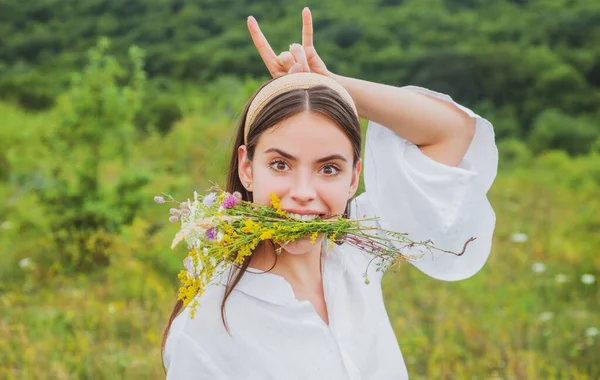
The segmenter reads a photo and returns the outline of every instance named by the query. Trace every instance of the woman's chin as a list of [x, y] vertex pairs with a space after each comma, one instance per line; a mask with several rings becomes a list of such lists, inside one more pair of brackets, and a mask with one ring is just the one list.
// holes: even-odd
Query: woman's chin
[[283, 248], [283, 250], [290, 254], [299, 255], [309, 253], [315, 250], [315, 249], [319, 249], [323, 239], [320, 235], [313, 244], [311, 241], [310, 236], [302, 239], [296, 240], [287, 244]]

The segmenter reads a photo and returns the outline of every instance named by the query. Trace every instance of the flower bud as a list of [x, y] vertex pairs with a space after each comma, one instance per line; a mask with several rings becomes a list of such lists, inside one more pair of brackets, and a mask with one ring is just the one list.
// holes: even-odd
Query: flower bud
[[174, 216], [174, 215], [170, 217], [169, 220], [171, 222], [175, 222], [179, 221], [179, 217], [178, 216]]
[[154, 199], [154, 201], [160, 204], [161, 204], [165, 203], [165, 199], [161, 196], [155, 196]]

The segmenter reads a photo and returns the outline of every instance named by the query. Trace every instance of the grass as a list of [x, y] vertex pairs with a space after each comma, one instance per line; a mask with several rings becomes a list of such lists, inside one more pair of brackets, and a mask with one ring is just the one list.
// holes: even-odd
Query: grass
[[[500, 173], [489, 195], [498, 217], [492, 255], [483, 270], [471, 279], [454, 283], [432, 280], [408, 264], [384, 277], [384, 294], [390, 319], [397, 335], [411, 378], [590, 379], [600, 378], [600, 308], [600, 254], [600, 159], [596, 155], [573, 160], [557, 152], [537, 158], [524, 167]], [[48, 251], [47, 224], [34, 191], [25, 189], [18, 197], [18, 186], [9, 178], [0, 182], [0, 195], [11, 201], [0, 221], [0, 337], [0, 379], [84, 379], [164, 378], [159, 349], [162, 330], [174, 301], [177, 286], [175, 274], [181, 259], [167, 248], [176, 227], [166, 225], [164, 209], [151, 204], [152, 196], [166, 190], [181, 199], [195, 188], [206, 188], [209, 179], [222, 180], [231, 133], [231, 120], [216, 120], [197, 113], [187, 117], [166, 137], [151, 136], [139, 142], [135, 155], [141, 165], [151, 164], [157, 173], [141, 195], [149, 201], [132, 224], [113, 236], [109, 254], [111, 265], [85, 273], [63, 273], [60, 269], [43, 267]], [[36, 149], [35, 134], [31, 130], [44, 128], [43, 120], [51, 120], [53, 114], [30, 116], [1, 104], [0, 109], [14, 133], [3, 131], [13, 155]], [[119, 173], [108, 165], [103, 175], [109, 180]], [[34, 160], [28, 158], [25, 173]], [[30, 125], [26, 135], [21, 125]], [[19, 160], [9, 157], [8, 162], [14, 164]]]

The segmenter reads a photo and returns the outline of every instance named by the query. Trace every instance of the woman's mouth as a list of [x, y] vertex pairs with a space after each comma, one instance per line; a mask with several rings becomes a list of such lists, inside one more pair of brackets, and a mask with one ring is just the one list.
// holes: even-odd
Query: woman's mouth
[[303, 214], [287, 212], [287, 215], [291, 218], [302, 221], [311, 221], [319, 218], [324, 214]]

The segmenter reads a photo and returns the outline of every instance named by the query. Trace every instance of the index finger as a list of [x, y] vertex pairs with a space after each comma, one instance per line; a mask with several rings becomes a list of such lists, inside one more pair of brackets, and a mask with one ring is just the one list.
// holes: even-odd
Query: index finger
[[302, 45], [305, 47], [313, 47], [313, 31], [312, 18], [310, 10], [308, 7], [304, 7], [302, 14], [303, 23], [302, 34]]
[[276, 61], [277, 57], [260, 29], [256, 20], [253, 16], [248, 16], [248, 28], [252, 39], [260, 55], [268, 69], [272, 74], [275, 68], [273, 66]]

